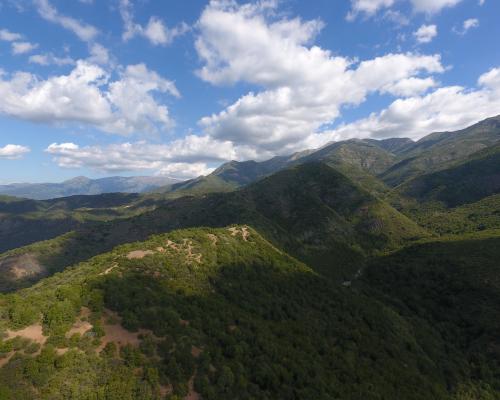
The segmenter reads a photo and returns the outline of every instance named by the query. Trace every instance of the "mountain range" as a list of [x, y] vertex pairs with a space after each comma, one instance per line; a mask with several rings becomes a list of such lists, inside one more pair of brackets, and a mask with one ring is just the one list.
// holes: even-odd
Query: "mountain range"
[[97, 179], [91, 179], [81, 176], [59, 183], [17, 183], [5, 185], [0, 185], [0, 194], [5, 195], [33, 199], [38, 200], [42, 200], [79, 195], [94, 195], [119, 192], [126, 193], [139, 193], [148, 192], [163, 186], [177, 182], [176, 180], [165, 177], [152, 177], [148, 176], [128, 177], [109, 177]]
[[382, 140], [360, 139], [331, 143], [321, 148], [263, 161], [227, 162], [209, 175], [183, 182], [169, 183], [144, 193], [113, 193], [40, 200], [3, 196], [0, 202], [0, 399], [23, 399], [376, 399], [445, 400], [500, 399], [500, 269], [500, 115], [456, 132], [433, 133], [417, 141], [399, 138]]

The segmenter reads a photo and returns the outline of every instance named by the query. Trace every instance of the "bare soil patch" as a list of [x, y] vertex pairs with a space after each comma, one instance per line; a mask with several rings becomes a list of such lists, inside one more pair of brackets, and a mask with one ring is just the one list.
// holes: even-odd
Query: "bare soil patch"
[[66, 337], [69, 338], [73, 335], [77, 333], [81, 335], [93, 328], [93, 325], [87, 320], [82, 319], [86, 319], [90, 316], [91, 310], [86, 307], [82, 307], [80, 314], [76, 321], [70, 329], [66, 334]]
[[131, 251], [127, 256], [128, 259], [141, 259], [148, 255], [154, 254], [155, 253], [151, 250], [134, 250], [136, 251]]
[[15, 353], [16, 352], [12, 351], [8, 353], [7, 354], [4, 358], [0, 358], [0, 368], [1, 368], [8, 363]]
[[238, 227], [232, 227], [228, 228], [228, 231], [230, 231], [232, 236], [234, 236], [241, 235], [244, 241], [248, 241], [250, 234], [249, 230], [247, 226], [244, 226], [240, 228]]
[[131, 332], [122, 327], [121, 322], [121, 317], [115, 312], [106, 309], [102, 318], [103, 328], [105, 333], [101, 340], [101, 345], [97, 348], [97, 352], [101, 352], [108, 343], [113, 342], [119, 347], [122, 347], [128, 345], [138, 346], [142, 340], [138, 336], [149, 334], [154, 336], [150, 330], [141, 329], [136, 332]]
[[201, 397], [199, 393], [195, 391], [194, 386], [194, 382], [196, 375], [196, 370], [195, 372], [191, 377], [188, 382], [188, 393], [184, 400], [197, 400], [201, 399]]
[[7, 330], [7, 336], [6, 340], [11, 339], [17, 336], [31, 340], [42, 345], [47, 341], [47, 337], [43, 335], [43, 330], [41, 324], [37, 323], [17, 331]]
[[198, 347], [193, 345], [191, 348], [191, 354], [194, 358], [198, 358], [201, 354], [203, 351], [202, 349]]
[[208, 238], [211, 240], [213, 245], [216, 246], [218, 241], [218, 237], [214, 234], [209, 233], [208, 235], [207, 233]]
[[193, 251], [194, 247], [192, 241], [188, 239], [183, 239], [182, 244], [176, 243], [168, 239], [166, 243], [167, 248], [173, 250], [178, 253], [183, 252], [186, 254], [186, 262], [195, 262], [199, 264], [202, 262], [202, 253], [196, 253]]
[[26, 278], [45, 275], [47, 271], [45, 267], [40, 263], [34, 255], [30, 253], [9, 256], [0, 260], [0, 273], [10, 275], [12, 279], [16, 280]]

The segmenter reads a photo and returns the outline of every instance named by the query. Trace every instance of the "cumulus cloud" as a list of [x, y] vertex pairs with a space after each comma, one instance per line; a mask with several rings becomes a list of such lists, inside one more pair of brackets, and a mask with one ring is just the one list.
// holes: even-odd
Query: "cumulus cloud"
[[453, 7], [460, 3], [463, 0], [410, 0], [412, 4], [415, 11], [430, 14], [438, 13], [445, 8]]
[[0, 40], [5, 41], [18, 41], [22, 39], [22, 35], [21, 34], [12, 32], [6, 29], [0, 29]]
[[210, 173], [213, 169], [207, 166], [211, 163], [220, 162], [229, 158], [239, 159], [250, 154], [242, 154], [229, 142], [216, 141], [207, 136], [188, 135], [184, 138], [173, 141], [168, 144], [154, 144], [143, 142], [113, 144], [105, 146], [87, 146], [81, 147], [73, 143], [53, 143], [45, 150], [52, 155], [59, 166], [67, 168], [78, 168], [83, 166], [106, 172], [148, 170], [180, 179], [185, 179]]
[[466, 19], [463, 23], [461, 28], [458, 29], [456, 28], [453, 29], [454, 32], [460, 35], [464, 35], [471, 29], [473, 29], [479, 27], [479, 20], [476, 18], [469, 18], [471, 19]]
[[422, 25], [415, 33], [414, 31], [414, 36], [419, 44], [432, 42], [433, 38], [437, 36], [437, 26], [435, 25]]
[[432, 78], [420, 75], [444, 72], [438, 55], [429, 56], [413, 54], [390, 54], [370, 60], [358, 62], [332, 54], [327, 50], [310, 44], [323, 26], [319, 20], [305, 21], [298, 19], [274, 19], [268, 9], [263, 10], [258, 3], [239, 6], [231, 2], [212, 2], [203, 12], [198, 22], [200, 34], [196, 41], [196, 48], [205, 65], [196, 73], [203, 79], [214, 84], [230, 84], [243, 81], [262, 87], [262, 91], [248, 93], [219, 113], [200, 119], [200, 125], [205, 133], [218, 140], [227, 140], [253, 148], [263, 153], [286, 153], [301, 149], [311, 142], [309, 136], [313, 136], [338, 117], [342, 106], [361, 104], [369, 94], [377, 92], [408, 96], [423, 92], [435, 84]]
[[396, 100], [387, 108], [370, 116], [332, 131], [322, 133], [322, 137], [318, 139], [318, 143], [322, 141], [341, 140], [353, 137], [369, 137], [373, 138], [404, 137], [418, 139], [432, 132], [441, 131], [451, 131], [461, 129], [485, 118], [500, 114], [500, 68], [494, 68], [478, 78], [478, 88], [472, 90], [459, 86], [451, 86], [439, 88], [432, 92], [425, 95]]
[[188, 25], [184, 23], [181, 23], [175, 27], [169, 29], [166, 25], [159, 17], [152, 16], [145, 27], [135, 22], [133, 12], [131, 0], [120, 0], [119, 10], [124, 24], [124, 30], [122, 36], [123, 40], [127, 41], [136, 36], [141, 36], [149, 40], [154, 45], [168, 45], [177, 37], [186, 33], [189, 29]]
[[15, 55], [23, 54], [28, 53], [32, 51], [38, 47], [38, 44], [34, 44], [29, 42], [13, 42], [12, 45], [12, 53]]
[[441, 11], [442, 9], [455, 6], [463, 0], [351, 0], [351, 9], [347, 15], [347, 19], [353, 21], [358, 15], [362, 15], [366, 17], [371, 17], [377, 14], [381, 10], [390, 8], [399, 3], [408, 2], [412, 5], [414, 12], [417, 12], [429, 14], [435, 14]]
[[22, 41], [23, 35], [18, 33], [12, 32], [6, 29], [0, 29], [0, 40], [3, 41], [11, 42], [11, 46], [12, 54], [17, 55], [31, 52], [38, 47], [38, 44], [31, 43], [27, 41]]
[[388, 8], [392, 6], [395, 2], [395, 0], [351, 0], [351, 9], [347, 16], [347, 20], [352, 20], [356, 18], [356, 16], [360, 14], [364, 14], [367, 16], [372, 16], [376, 14], [380, 10], [384, 8]]
[[21, 145], [9, 144], [8, 144], [3, 147], [0, 147], [0, 159], [18, 159], [25, 155], [26, 153], [30, 152], [30, 148]]
[[70, 57], [58, 57], [51, 53], [47, 53], [43, 54], [35, 54], [29, 57], [29, 62], [32, 63], [45, 66], [54, 65], [62, 66], [65, 65], [72, 65], [77, 62]]
[[110, 57], [108, 49], [101, 45], [97, 43], [93, 43], [89, 48], [90, 56], [87, 60], [88, 62], [97, 64], [104, 65], [108, 64], [110, 60]]
[[150, 133], [169, 128], [172, 124], [167, 107], [157, 102], [153, 96], [154, 93], [165, 93], [178, 97], [179, 93], [173, 82], [163, 78], [153, 71], [148, 70], [144, 64], [132, 65], [121, 71], [119, 79], [111, 80], [109, 74], [97, 65], [79, 60], [73, 70], [67, 75], [54, 76], [42, 81], [35, 75], [24, 72], [17, 72], [9, 77], [5, 76], [0, 77], [0, 95], [2, 99], [0, 106], [0, 113], [21, 119], [48, 123], [69, 122], [88, 124], [106, 132], [121, 134], [129, 134], [137, 132]]
[[39, 15], [46, 20], [56, 24], [72, 32], [83, 41], [92, 41], [97, 36], [98, 32], [97, 28], [89, 24], [82, 22], [70, 17], [60, 14], [56, 8], [50, 4], [49, 0], [35, 0]]
[[420, 78], [410, 77], [385, 86], [381, 88], [381, 93], [387, 93], [391, 94], [395, 96], [407, 97], [417, 95], [422, 93], [433, 87], [437, 86], [436, 82], [433, 78], [429, 77], [425, 78]]

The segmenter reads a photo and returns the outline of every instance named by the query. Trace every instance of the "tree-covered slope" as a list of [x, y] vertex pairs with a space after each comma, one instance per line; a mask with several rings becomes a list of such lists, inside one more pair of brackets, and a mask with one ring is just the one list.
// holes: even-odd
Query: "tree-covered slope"
[[157, 191], [165, 193], [171, 198], [176, 198], [186, 195], [201, 195], [209, 193], [231, 191], [257, 181], [287, 168], [309, 162], [322, 162], [340, 171], [373, 193], [384, 193], [388, 189], [375, 175], [381, 173], [394, 164], [396, 160], [396, 156], [389, 149], [397, 150], [408, 144], [407, 139], [395, 139], [386, 141], [368, 140], [350, 140], [333, 143], [317, 150], [308, 150], [287, 156], [278, 156], [262, 162], [250, 161], [239, 162], [234, 160], [224, 164], [208, 175], [177, 184], [171, 185]]
[[[0, 256], [0, 260], [6, 257], [19, 257], [26, 253], [32, 255], [51, 272], [111, 249], [118, 244], [144, 239], [151, 234], [187, 227], [207, 226], [218, 227], [233, 224], [250, 224], [269, 240], [312, 266], [336, 279], [345, 279], [353, 275], [366, 255], [395, 248], [403, 244], [428, 235], [425, 231], [408, 218], [355, 184], [348, 178], [337, 171], [321, 163], [307, 163], [280, 172], [235, 192], [213, 194], [200, 197], [187, 197], [171, 201], [156, 209], [131, 218], [116, 220], [94, 226], [88, 226], [53, 240], [19, 249]], [[10, 284], [6, 281], [4, 287]]]
[[423, 173], [427, 173], [446, 168], [455, 163], [460, 161], [464, 161], [472, 154], [496, 144], [500, 141], [500, 116], [496, 116], [482, 121], [467, 128], [456, 132], [443, 132], [430, 134], [419, 140], [405, 151], [399, 154], [400, 161], [379, 175], [383, 181], [391, 186], [395, 186], [411, 178]]
[[[390, 255], [374, 259], [364, 272], [361, 285], [368, 293], [396, 310], [405, 320], [410, 322], [415, 336], [426, 353], [431, 354], [437, 368], [445, 372], [448, 382], [461, 382], [461, 399], [498, 399], [500, 395], [500, 322], [498, 315], [500, 302], [500, 230], [495, 232], [486, 232], [459, 236], [412, 246]], [[472, 378], [482, 384], [471, 384], [467, 377]]]
[[445, 207], [453, 207], [478, 201], [485, 197], [496, 194], [500, 192], [500, 146], [495, 146], [474, 154], [467, 161], [444, 170], [422, 175], [410, 180], [396, 189], [400, 195], [416, 199], [420, 202], [438, 202], [443, 203]]
[[113, 193], [91, 196], [73, 196], [48, 200], [35, 200], [6, 197], [0, 198], [0, 252], [26, 245], [35, 242], [52, 238], [78, 228], [89, 225], [93, 225], [119, 218], [130, 217], [152, 209], [163, 200], [161, 196], [149, 195], [142, 196], [135, 194]]
[[[468, 359], [468, 352], [439, 334], [441, 327], [429, 326], [431, 338], [437, 341], [429, 344], [414, 319], [389, 302], [331, 282], [277, 249], [248, 226], [233, 226], [219, 229], [189, 229], [151, 237], [146, 242], [127, 244], [78, 265], [15, 294], [0, 297], [0, 325], [4, 333], [1, 343], [0, 395], [2, 399], [142, 399], [177, 398], [229, 399], [438, 399], [454, 400], [463, 399], [464, 390], [480, 390], [494, 398], [496, 366], [488, 359]], [[461, 329], [448, 324], [448, 330], [457, 335]], [[476, 368], [480, 368], [491, 375], [477, 375]]]

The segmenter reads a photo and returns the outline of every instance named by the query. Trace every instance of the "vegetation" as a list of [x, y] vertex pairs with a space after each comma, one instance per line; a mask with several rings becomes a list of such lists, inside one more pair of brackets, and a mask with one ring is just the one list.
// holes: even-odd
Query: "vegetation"
[[4, 196], [0, 197], [0, 252], [26, 245], [35, 242], [52, 238], [76, 229], [86, 226], [98, 226], [100, 223], [116, 219], [134, 216], [153, 209], [159, 204], [166, 201], [162, 195], [145, 195], [113, 193], [93, 196], [75, 196], [41, 201], [15, 198]]
[[[0, 371], [0, 392], [5, 399], [76, 399], [93, 397], [97, 392], [102, 399], [156, 399], [163, 395], [173, 399], [196, 391], [205, 399], [253, 398], [352, 399], [404, 398], [409, 399], [458, 399], [465, 393], [484, 393], [494, 399], [498, 389], [498, 366], [489, 360], [476, 357], [489, 340], [474, 344], [475, 356], [440, 334], [441, 328], [428, 324], [429, 334], [415, 320], [413, 314], [406, 315], [404, 305], [387, 300], [389, 288], [379, 283], [376, 266], [370, 266], [358, 289], [335, 285], [277, 249], [246, 225], [227, 228], [183, 230], [151, 237], [147, 242], [124, 245], [45, 280], [16, 294], [4, 295], [0, 307], [1, 323], [4, 329], [18, 329], [40, 323], [47, 340], [40, 351], [31, 348], [30, 342], [14, 344], [11, 338], [1, 344], [11, 357]], [[141, 330], [139, 344], [126, 343], [102, 346], [117, 321], [130, 332]], [[83, 336], [67, 335], [81, 316], [82, 307], [89, 307], [92, 326]], [[472, 306], [470, 313], [484, 322], [479, 332], [494, 332], [496, 320], [479, 317]], [[453, 319], [449, 316], [448, 330], [456, 334]], [[110, 310], [118, 312], [119, 317], [109, 323]], [[436, 293], [447, 284], [446, 280], [436, 283]], [[489, 298], [490, 310], [495, 311], [496, 298]], [[485, 274], [491, 273], [491, 266], [482, 268]]]
[[[209, 176], [170, 186], [163, 194], [78, 196], [41, 202], [0, 196], [0, 242], [8, 251], [0, 256], [0, 380], [0, 399], [40, 399], [133, 400], [138, 399], [319, 399], [500, 400], [500, 264], [500, 189], [498, 179], [500, 147], [491, 145], [499, 140], [500, 124], [498, 116], [456, 133], [435, 133], [415, 143], [407, 139], [349, 141], [331, 144], [320, 150], [271, 159], [265, 162], [229, 162]], [[397, 186], [390, 190], [376, 175]], [[38, 238], [53, 238], [33, 243]]]
[[[6, 253], [3, 257], [30, 253], [51, 273], [109, 250], [119, 244], [147, 238], [151, 234], [171, 231], [175, 228], [205, 226], [219, 227], [234, 224], [248, 224], [256, 228], [266, 239], [337, 281], [348, 279], [356, 273], [366, 256], [382, 251], [393, 249], [405, 243], [427, 236], [426, 231], [384, 202], [376, 198], [334, 169], [319, 163], [306, 163], [280, 172], [235, 192], [213, 194], [202, 197], [186, 197], [168, 202], [152, 211], [130, 218], [114, 220], [104, 224], [92, 225], [49, 241]], [[6, 281], [4, 287], [10, 284]]]
[[447, 168], [456, 163], [464, 161], [477, 152], [499, 143], [500, 137], [500, 116], [496, 116], [477, 123], [465, 129], [455, 132], [446, 132], [434, 133], [424, 137], [403, 152], [398, 154], [400, 161], [379, 175], [382, 180], [387, 184], [394, 187], [416, 176]]

